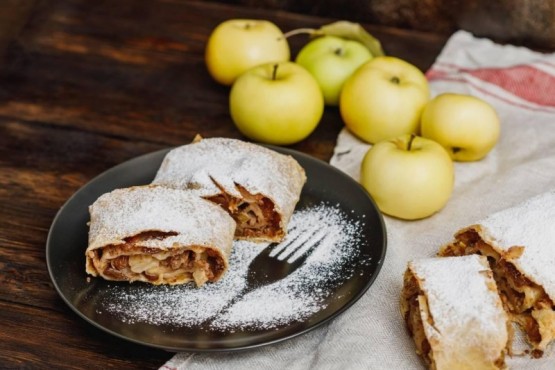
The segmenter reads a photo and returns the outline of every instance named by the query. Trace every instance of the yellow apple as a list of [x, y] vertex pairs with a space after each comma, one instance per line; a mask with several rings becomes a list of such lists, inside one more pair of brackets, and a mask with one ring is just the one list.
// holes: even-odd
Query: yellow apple
[[435, 213], [444, 207], [451, 195], [454, 183], [454, 165], [447, 151], [439, 144], [429, 139], [413, 135], [402, 135], [402, 136], [379, 142], [370, 148], [366, 154], [361, 165], [361, 183], [376, 202], [380, 210], [385, 214], [399, 218], [409, 220], [425, 218]]
[[224, 85], [231, 85], [240, 74], [252, 67], [270, 62], [288, 61], [290, 57], [290, 51], [288, 43], [282, 32], [274, 23], [264, 20], [242, 19], [231, 19], [219, 24], [212, 32], [208, 40], [205, 52], [205, 61], [210, 75], [218, 82]]
[[231, 89], [229, 101], [231, 117], [236, 126], [244, 135], [253, 140], [265, 143], [279, 145], [289, 145], [305, 139], [317, 126], [322, 116], [324, 108], [324, 102], [321, 90], [316, 81], [308, 71], [299, 65], [292, 62], [283, 62], [279, 63], [271, 63], [255, 67], [245, 72], [236, 80]]
[[494, 108], [486, 102], [476, 97], [462, 94], [446, 93], [437, 96], [428, 103], [424, 109], [421, 120], [421, 130], [422, 136], [427, 137], [436, 141], [445, 147], [453, 159], [457, 161], [474, 161], [482, 159], [497, 143], [500, 133], [500, 121]]
[[343, 87], [340, 97], [340, 112], [343, 120], [348, 129], [364, 141], [374, 143], [404, 134], [418, 133], [421, 112], [424, 106], [429, 99], [429, 92], [428, 83], [423, 73], [415, 66], [398, 58], [387, 56], [380, 56], [367, 62], [348, 78]]
[[306, 44], [299, 52], [295, 60], [299, 64], [306, 68], [315, 78], [323, 91], [325, 103], [333, 106], [337, 106], [339, 101], [340, 92], [346, 80], [358, 67], [372, 58], [372, 55], [366, 46], [359, 42], [338, 37], [332, 36], [323, 36], [315, 39]]

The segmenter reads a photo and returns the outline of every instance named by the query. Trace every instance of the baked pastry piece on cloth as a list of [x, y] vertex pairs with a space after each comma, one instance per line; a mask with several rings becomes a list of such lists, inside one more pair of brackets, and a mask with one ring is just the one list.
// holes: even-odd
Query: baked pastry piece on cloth
[[512, 320], [520, 325], [533, 349], [532, 356], [537, 357], [541, 356], [549, 343], [555, 339], [555, 191], [550, 191], [511, 208], [493, 214], [477, 224], [463, 228], [456, 233], [452, 242], [440, 249], [439, 256], [457, 256], [475, 254], [487, 256], [494, 274], [504, 306], [511, 315]]
[[230, 213], [237, 223], [236, 238], [257, 241], [281, 241], [285, 235], [287, 224], [300, 197], [301, 191], [306, 179], [305, 172], [295, 159], [258, 145], [234, 139], [220, 138], [207, 138], [173, 149], [166, 155], [153, 183], [173, 188], [194, 190], [202, 197], [218, 204]]
[[462, 257], [438, 258], [421, 259], [409, 262], [404, 278], [404, 285], [401, 295], [401, 311], [409, 331], [416, 345], [417, 352], [424, 360], [428, 368], [440, 370], [475, 369], [503, 369], [505, 354], [510, 335], [509, 322], [497, 292], [496, 284], [486, 258], [482, 256], [473, 255]]
[[107, 280], [124, 281], [141, 281], [153, 284], [179, 284], [194, 281], [198, 287], [208, 281], [212, 282], [218, 280], [228, 268], [228, 258], [231, 252], [236, 222], [218, 206], [186, 191], [155, 186], [141, 186], [115, 190], [100, 197], [90, 206], [89, 243], [86, 253], [86, 272], [94, 276], [100, 276]]

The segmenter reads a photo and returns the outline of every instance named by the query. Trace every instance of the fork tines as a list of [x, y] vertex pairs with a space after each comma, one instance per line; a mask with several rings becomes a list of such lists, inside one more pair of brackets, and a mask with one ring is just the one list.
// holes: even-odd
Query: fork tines
[[283, 242], [274, 248], [268, 256], [273, 257], [277, 255], [277, 259], [281, 261], [287, 259], [287, 263], [293, 263], [302, 256], [306, 255], [322, 242], [322, 240], [326, 237], [327, 231], [322, 229], [316, 229], [312, 230], [304, 230], [300, 231], [295, 234], [289, 234], [289, 237]]

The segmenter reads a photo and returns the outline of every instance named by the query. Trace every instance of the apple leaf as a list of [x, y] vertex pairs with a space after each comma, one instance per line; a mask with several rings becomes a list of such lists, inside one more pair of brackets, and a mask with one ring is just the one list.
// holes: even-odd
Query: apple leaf
[[284, 34], [285, 38], [299, 34], [308, 34], [312, 37], [331, 36], [341, 37], [342, 38], [357, 41], [366, 46], [374, 57], [385, 55], [379, 40], [366, 31], [360, 24], [348, 21], [338, 21], [325, 25], [318, 29], [308, 28], [301, 28], [292, 30]]
[[328, 35], [340, 37], [360, 42], [367, 47], [373, 56], [383, 56], [384, 54], [380, 41], [369, 33], [358, 23], [346, 21], [337, 21], [323, 26], [312, 33], [312, 36], [321, 36]]

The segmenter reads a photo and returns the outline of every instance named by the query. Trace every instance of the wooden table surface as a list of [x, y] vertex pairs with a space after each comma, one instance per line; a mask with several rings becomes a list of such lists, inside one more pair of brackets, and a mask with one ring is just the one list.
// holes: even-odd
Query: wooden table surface
[[[4, 0], [0, 5], [0, 248], [0, 368], [103, 369], [108, 367], [122, 369], [157, 368], [171, 357], [171, 353], [136, 345], [111, 336], [95, 328], [76, 315], [57, 294], [48, 275], [45, 257], [45, 244], [49, 229], [56, 212], [73, 193], [98, 174], [123, 161], [158, 149], [188, 143], [198, 132], [206, 137], [220, 136], [242, 138], [230, 120], [227, 103], [229, 89], [213, 82], [206, 71], [203, 59], [204, 47], [211, 30], [220, 22], [230, 18], [262, 18], [274, 21], [282, 30], [323, 25], [333, 20], [296, 14], [225, 5], [206, 1], [164, 0], [68, 0], [58, 1], [22, 0]], [[444, 36], [364, 25], [381, 40], [387, 53], [406, 59], [424, 70], [430, 66], [446, 41]], [[337, 108], [328, 108], [318, 128], [310, 137], [292, 148], [328, 161], [342, 123]], [[293, 55], [306, 40], [302, 35], [291, 40]]]

